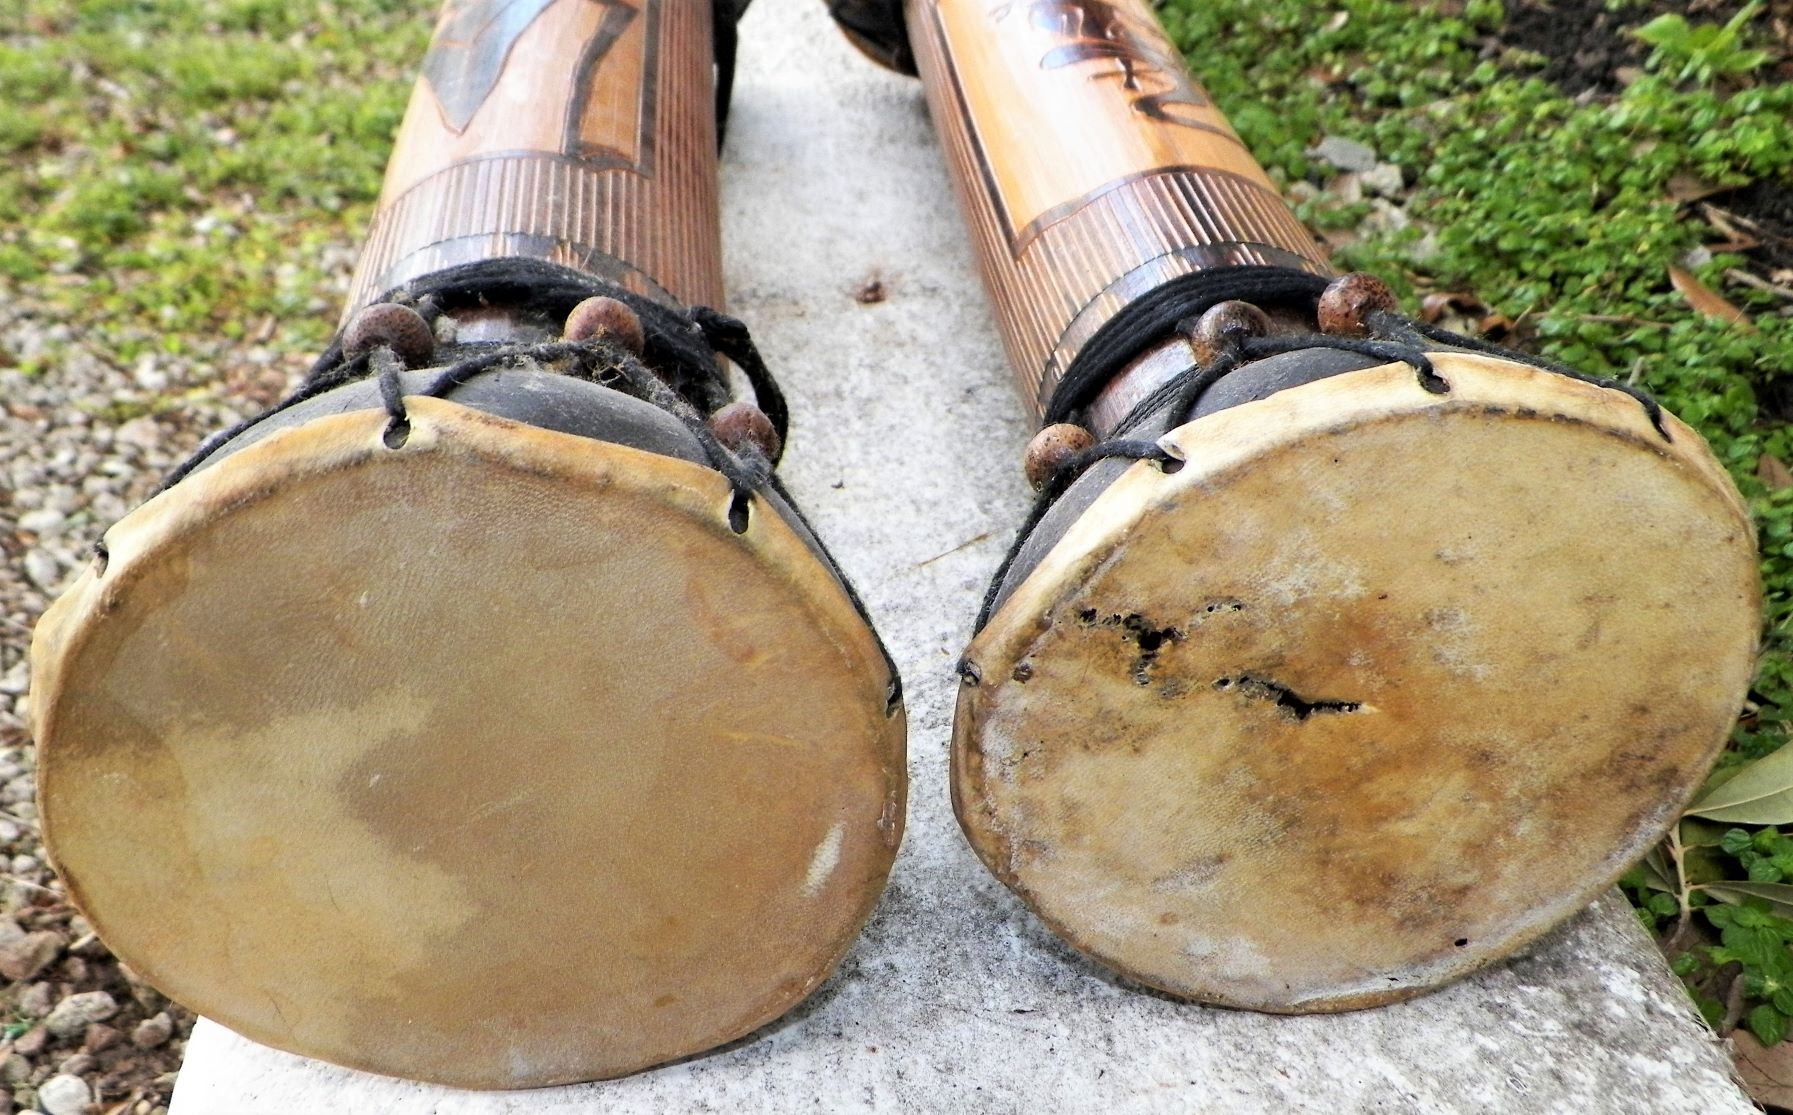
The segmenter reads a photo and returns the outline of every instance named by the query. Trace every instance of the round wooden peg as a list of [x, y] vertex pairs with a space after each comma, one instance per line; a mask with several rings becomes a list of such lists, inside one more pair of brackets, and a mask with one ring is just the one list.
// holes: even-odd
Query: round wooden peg
[[566, 341], [582, 341], [599, 336], [612, 341], [638, 355], [644, 350], [644, 335], [642, 325], [636, 312], [626, 304], [617, 299], [604, 296], [596, 296], [584, 300], [575, 306], [566, 319], [563, 335]]
[[384, 302], [367, 305], [353, 317], [343, 333], [342, 345], [345, 356], [358, 356], [380, 347], [388, 347], [406, 366], [414, 368], [427, 366], [435, 350], [436, 338], [431, 325], [413, 308], [395, 303]]
[[1215, 304], [1200, 315], [1189, 327], [1186, 335], [1197, 363], [1204, 367], [1210, 366], [1223, 354], [1236, 348], [1247, 339], [1266, 335], [1270, 328], [1270, 319], [1262, 309], [1248, 302], [1230, 300]]
[[1318, 302], [1318, 324], [1323, 332], [1341, 336], [1362, 337], [1370, 335], [1369, 316], [1378, 311], [1394, 312], [1399, 306], [1392, 291], [1384, 281], [1372, 275], [1359, 272], [1344, 275], [1334, 280], [1321, 295]]
[[708, 423], [720, 442], [732, 452], [739, 454], [749, 449], [761, 455], [768, 461], [777, 461], [781, 445], [779, 435], [767, 415], [756, 406], [743, 402], [735, 402], [720, 408], [709, 418]]
[[1068, 423], [1057, 423], [1043, 428], [1029, 441], [1024, 458], [1024, 472], [1030, 485], [1037, 491], [1043, 488], [1065, 462], [1097, 444], [1094, 436], [1082, 426]]

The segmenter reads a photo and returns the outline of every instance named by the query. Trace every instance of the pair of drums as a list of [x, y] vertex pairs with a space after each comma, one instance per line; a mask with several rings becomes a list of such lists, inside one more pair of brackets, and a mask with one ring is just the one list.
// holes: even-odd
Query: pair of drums
[[[778, 1017], [827, 977], [876, 903], [901, 838], [905, 725], [893, 670], [830, 561], [775, 490], [756, 492], [745, 520], [688, 430], [655, 406], [527, 364], [478, 376], [442, 399], [412, 398], [399, 440], [371, 383], [338, 388], [255, 428], [107, 532], [103, 554], [44, 618], [33, 649], [45, 835], [74, 897], [120, 956], [176, 998], [259, 1041], [375, 1071], [471, 1087], [519, 1087], [618, 1075], [713, 1047]], [[1315, 352], [1249, 365], [1193, 414], [1164, 414], [1150, 430], [1181, 464], [1107, 462], [1092, 468], [1037, 527], [965, 657], [952, 785], [960, 819], [982, 859], [1064, 937], [1132, 978], [1190, 999], [1280, 1011], [1341, 1009], [1403, 998], [1505, 955], [1570, 913], [1646, 849], [1705, 773], [1749, 675], [1758, 594], [1747, 515], [1695, 432], [1602, 388], [1481, 355], [1436, 354], [1449, 394], [1424, 391], [1409, 369]]]

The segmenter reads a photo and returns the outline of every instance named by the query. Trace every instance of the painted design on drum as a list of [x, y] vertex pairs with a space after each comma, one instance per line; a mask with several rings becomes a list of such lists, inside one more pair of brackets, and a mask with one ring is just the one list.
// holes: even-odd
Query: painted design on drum
[[1091, 337], [1129, 302], [1184, 274], [1217, 266], [1272, 265], [1327, 273], [1320, 251], [1212, 101], [1188, 75], [1142, 0], [911, 0], [909, 26], [916, 59], [1022, 396], [1039, 412], [1064, 372]]
[[1211, 124], [1170, 111], [1175, 105], [1201, 110], [1212, 103], [1182, 70], [1180, 62], [1130, 22], [1122, 11], [1104, 0], [1035, 0], [1024, 5], [1004, 5], [995, 15], [999, 21], [1008, 17], [1015, 7], [1025, 7], [1029, 26], [1069, 41], [1051, 49], [1040, 59], [1040, 68], [1046, 71], [1094, 60], [1113, 60], [1119, 69], [1092, 75], [1091, 81], [1119, 77], [1123, 88], [1141, 94], [1132, 100], [1134, 110], [1155, 121], [1213, 131]]
[[[604, 22], [586, 45], [574, 77], [572, 98], [568, 101], [563, 128], [563, 150], [568, 154], [587, 159], [609, 156], [621, 159], [627, 158], [624, 152], [588, 140], [584, 130], [585, 116], [593, 102], [592, 91], [603, 61], [638, 12], [623, 4], [607, 0]], [[641, 173], [651, 173], [648, 163], [652, 153], [653, 82], [640, 85], [642, 92], [635, 138], [637, 156], [634, 169]], [[657, 50], [655, 21], [650, 20], [644, 47], [646, 58], [644, 69], [654, 71]]]
[[[447, 127], [457, 135], [464, 134], [500, 82], [517, 41], [556, 0], [464, 0], [446, 7], [422, 73], [437, 101]], [[585, 134], [585, 116], [593, 106], [592, 89], [604, 61], [640, 12], [622, 0], [574, 0], [601, 10], [596, 28], [586, 40], [572, 79], [572, 94], [565, 106], [559, 151], [585, 159], [604, 159], [647, 174], [644, 156], [651, 152], [652, 85], [645, 83], [631, 152], [617, 145], [591, 141]], [[644, 70], [653, 70], [654, 28], [648, 27]]]
[[437, 35], [423, 66], [423, 76], [432, 88], [449, 127], [458, 134], [463, 132], [496, 86], [517, 39], [554, 0], [471, 0], [450, 3], [443, 11]]

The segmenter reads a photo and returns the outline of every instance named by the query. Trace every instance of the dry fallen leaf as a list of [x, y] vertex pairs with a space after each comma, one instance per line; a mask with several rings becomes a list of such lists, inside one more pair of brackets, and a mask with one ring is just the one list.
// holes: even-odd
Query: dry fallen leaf
[[1743, 310], [1712, 290], [1683, 268], [1671, 264], [1668, 269], [1672, 285], [1680, 292], [1697, 312], [1713, 318], [1735, 324], [1751, 333], [1756, 330]]
[[1434, 292], [1423, 297], [1420, 318], [1427, 323], [1437, 323], [1448, 311], [1466, 315], [1473, 315], [1488, 308], [1470, 294], [1459, 292]]
[[1793, 472], [1787, 465], [1771, 454], [1764, 453], [1758, 459], [1756, 471], [1758, 477], [1771, 491], [1793, 488]]
[[1682, 172], [1671, 176], [1667, 184], [1670, 199], [1680, 204], [1698, 200], [1726, 191], [1728, 187], [1714, 184], [1689, 173]]
[[1761, 1104], [1793, 1109], [1793, 1041], [1783, 1041], [1772, 1047], [1764, 1047], [1748, 1030], [1738, 1029], [1729, 1037], [1733, 1047], [1736, 1065], [1750, 1095]]

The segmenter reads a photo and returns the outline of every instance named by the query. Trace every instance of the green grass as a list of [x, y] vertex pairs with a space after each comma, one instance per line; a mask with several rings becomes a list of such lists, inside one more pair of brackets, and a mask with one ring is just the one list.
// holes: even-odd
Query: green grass
[[270, 316], [282, 324], [281, 343], [316, 348], [326, 337], [335, 308], [315, 305], [323, 272], [316, 250], [365, 222], [430, 22], [409, 3], [294, 4], [247, 0], [26, 0], [0, 14], [0, 284], [43, 299], [97, 342], [112, 336], [124, 362], [158, 335], [238, 335]]
[[[1715, 779], [1784, 746], [1793, 697], [1793, 489], [1770, 490], [1756, 474], [1763, 454], [1793, 462], [1793, 432], [1760, 405], [1766, 389], [1793, 371], [1793, 323], [1772, 295], [1733, 286], [1723, 292], [1753, 316], [1755, 332], [1699, 315], [1669, 283], [1669, 269], [1715, 235], [1671, 197], [1671, 180], [1688, 176], [1718, 186], [1793, 179], [1793, 88], [1751, 79], [1764, 60], [1755, 24], [1655, 23], [1648, 35], [1657, 50], [1645, 76], [1611, 99], [1578, 104], [1532, 74], [1540, 60], [1513, 51], [1496, 61], [1480, 57], [1483, 42], [1505, 19], [1500, 0], [1467, 0], [1456, 16], [1393, 0], [1166, 0], [1160, 13], [1201, 79], [1272, 174], [1286, 184], [1323, 176], [1305, 152], [1326, 133], [1360, 140], [1402, 167], [1417, 189], [1406, 210], [1414, 223], [1400, 232], [1366, 233], [1335, 256], [1340, 267], [1373, 271], [1391, 280], [1410, 300], [1421, 291], [1465, 291], [1520, 323], [1536, 351], [1592, 373], [1634, 380], [1703, 432], [1749, 502], [1759, 527], [1767, 605], [1764, 647], [1751, 705], [1733, 735]], [[1700, 885], [1793, 880], [1793, 845], [1771, 826], [1726, 827], [1689, 819], [1679, 827], [1680, 843], [1626, 879], [1641, 919], [1667, 936], [1672, 962], [1711, 1021], [1723, 1015], [1713, 979], [1724, 963], [1743, 963], [1748, 1026], [1765, 1040], [1784, 1037], [1793, 1014], [1793, 908], [1763, 904], [1740, 916], [1715, 903]], [[1301, 207], [1304, 218], [1319, 228], [1359, 228], [1368, 207], [1321, 195]], [[1740, 258], [1721, 255], [1694, 270], [1714, 290]]]

